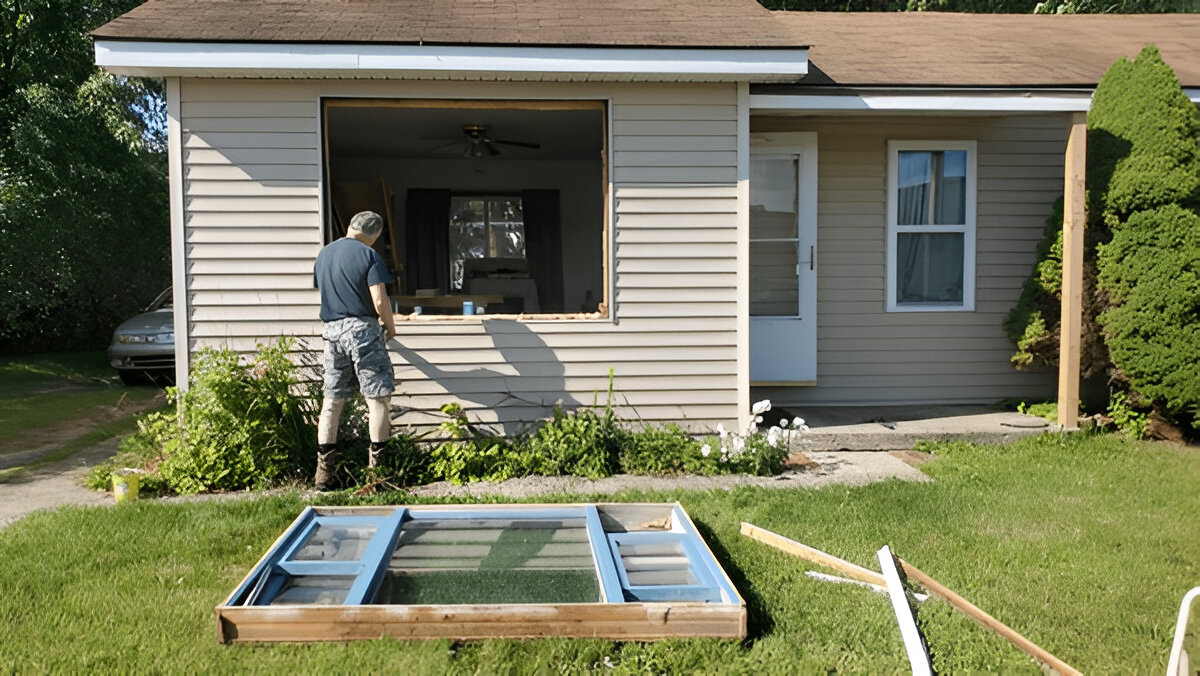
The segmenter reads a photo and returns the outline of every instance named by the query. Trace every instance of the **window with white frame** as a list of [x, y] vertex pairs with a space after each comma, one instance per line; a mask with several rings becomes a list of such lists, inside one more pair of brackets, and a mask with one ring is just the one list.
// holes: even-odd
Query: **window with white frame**
[[974, 310], [976, 193], [976, 145], [974, 141], [890, 141], [888, 145], [888, 215], [887, 310], [894, 311]]

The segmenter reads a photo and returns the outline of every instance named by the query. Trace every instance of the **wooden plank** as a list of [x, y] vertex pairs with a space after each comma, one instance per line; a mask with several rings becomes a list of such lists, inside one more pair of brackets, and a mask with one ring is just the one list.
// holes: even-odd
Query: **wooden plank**
[[741, 522], [741, 534], [790, 554], [839, 571], [855, 579], [872, 584], [886, 586], [887, 582], [882, 575], [870, 570], [746, 522]]
[[1078, 423], [1082, 322], [1083, 266], [1085, 239], [1086, 117], [1080, 113], [1073, 117], [1066, 153], [1065, 166], [1063, 242], [1058, 401], [1058, 424], [1066, 428], [1075, 428]]
[[293, 606], [285, 609], [266, 607], [246, 608], [222, 606], [216, 610], [226, 641], [313, 641], [374, 639], [384, 635], [400, 638], [423, 638], [446, 637], [460, 639], [570, 637], [593, 637], [617, 640], [651, 640], [661, 638], [694, 636], [740, 638], [746, 636], [743, 626], [746, 611], [744, 605], [678, 602], [670, 603], [477, 605], [473, 606], [407, 606], [379, 605], [355, 607], [325, 606]]
[[897, 557], [897, 561], [907, 576], [919, 583], [930, 592], [942, 598], [948, 603], [966, 614], [982, 626], [996, 633], [1036, 660], [1062, 674], [1081, 674], [1078, 671], [1009, 627], [956, 594], [911, 564]]
[[886, 582], [886, 586], [893, 610], [896, 616], [912, 672], [914, 676], [932, 676], [933, 670], [927, 646], [918, 626], [907, 592], [897, 570], [896, 562], [889, 548], [885, 545], [876, 553]]

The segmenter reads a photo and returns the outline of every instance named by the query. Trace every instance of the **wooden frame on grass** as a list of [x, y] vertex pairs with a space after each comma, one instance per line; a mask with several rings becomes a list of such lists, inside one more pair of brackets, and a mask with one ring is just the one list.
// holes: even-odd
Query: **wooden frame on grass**
[[[221, 642], [286, 641], [341, 641], [382, 637], [475, 639], [494, 638], [589, 637], [619, 640], [647, 640], [688, 636], [742, 638], [746, 633], [746, 605], [681, 506], [677, 504], [443, 505], [401, 507], [307, 507], [223, 603], [216, 608], [218, 637]], [[594, 602], [558, 602], [552, 589], [546, 602], [412, 604], [391, 602], [384, 579], [416, 580], [431, 573], [468, 576], [491, 570], [502, 574], [559, 573], [566, 569], [586, 582], [594, 574]], [[523, 553], [497, 568], [487, 564], [501, 548], [498, 543], [516, 536]], [[324, 543], [315, 535], [321, 529], [358, 531], [334, 544]], [[292, 585], [303, 592], [288, 598], [283, 593]], [[305, 602], [313, 588], [322, 592], [311, 596], [318, 602]], [[316, 580], [308, 589], [297, 581]], [[538, 598], [547, 599], [547, 591], [538, 589]], [[460, 538], [446, 544], [444, 538]]]

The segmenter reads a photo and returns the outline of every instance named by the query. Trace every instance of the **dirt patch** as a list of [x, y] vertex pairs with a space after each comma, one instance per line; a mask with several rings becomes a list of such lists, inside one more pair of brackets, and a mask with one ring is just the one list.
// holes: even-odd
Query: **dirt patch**
[[916, 468], [936, 458], [933, 454], [925, 452], [912, 450], [901, 450], [899, 451], [891, 451], [890, 454], [912, 467]]

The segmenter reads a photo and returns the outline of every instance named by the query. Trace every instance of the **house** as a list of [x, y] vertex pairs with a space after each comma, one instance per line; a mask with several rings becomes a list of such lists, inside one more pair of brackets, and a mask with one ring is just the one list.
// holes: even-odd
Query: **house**
[[614, 401], [625, 416], [704, 428], [735, 419], [759, 396], [795, 406], [991, 401], [1053, 394], [1055, 373], [1013, 371], [1002, 323], [1034, 261], [1035, 249], [1052, 204], [1083, 169], [1067, 162], [1067, 141], [1099, 78], [1113, 61], [1155, 41], [1195, 100], [1200, 98], [1200, 16], [1046, 16], [772, 13], [750, 0], [693, 0], [683, 9], [648, 0], [578, 3], [565, 0], [261, 0], [151, 0], [94, 32], [97, 63], [113, 73], [166, 77], [169, 120], [170, 195], [179, 381], [185, 383], [191, 354], [204, 345], [224, 344], [243, 351], [282, 333], [321, 349], [311, 266], [320, 246], [339, 236], [353, 211], [373, 207], [389, 222], [381, 250], [398, 274], [392, 300], [402, 314], [394, 365], [405, 396], [396, 398], [397, 423], [431, 424], [441, 403], [456, 400], [481, 421], [515, 425], [545, 416], [554, 407], [604, 402], [612, 374]]

